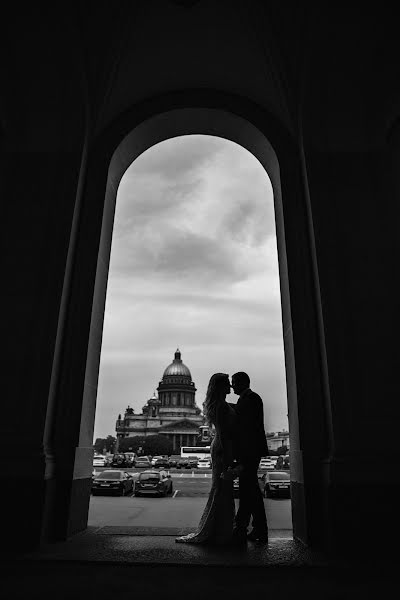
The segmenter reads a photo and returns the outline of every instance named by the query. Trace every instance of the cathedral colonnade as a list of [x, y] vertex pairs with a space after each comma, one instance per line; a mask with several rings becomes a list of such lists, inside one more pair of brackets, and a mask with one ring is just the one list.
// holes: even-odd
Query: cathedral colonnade
[[181, 446], [197, 446], [197, 436], [193, 434], [188, 434], [175, 433], [171, 434], [163, 434], [172, 441], [174, 453], [178, 453]]

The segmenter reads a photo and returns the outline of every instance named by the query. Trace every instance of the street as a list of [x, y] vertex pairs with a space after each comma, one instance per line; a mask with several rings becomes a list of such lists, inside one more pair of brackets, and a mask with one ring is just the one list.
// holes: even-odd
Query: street
[[[121, 497], [106, 495], [92, 496], [90, 502], [88, 525], [96, 527], [115, 526], [140, 527], [187, 527], [196, 528], [206, 503], [211, 484], [211, 470], [178, 471], [172, 468], [169, 472], [173, 483], [173, 490], [172, 497], [159, 498], [155, 497], [136, 497], [132, 495]], [[292, 530], [291, 507], [291, 500], [286, 498], [269, 498], [264, 500], [270, 530]], [[127, 469], [136, 479], [140, 471], [133, 469]], [[99, 467], [95, 467], [96, 473], [105, 469]], [[236, 509], [239, 501], [235, 499]]]

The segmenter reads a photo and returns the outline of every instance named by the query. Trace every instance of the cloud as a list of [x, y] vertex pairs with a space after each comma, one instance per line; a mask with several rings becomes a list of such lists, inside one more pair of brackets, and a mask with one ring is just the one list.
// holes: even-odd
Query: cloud
[[144, 175], [152, 177], [153, 175], [172, 181], [183, 178], [192, 177], [203, 167], [212, 163], [218, 153], [222, 151], [226, 148], [226, 142], [220, 138], [200, 135], [192, 135], [170, 139], [155, 145], [149, 150], [138, 157], [124, 176], [126, 180], [127, 185], [130, 185], [131, 179], [135, 174]]
[[208, 282], [209, 286], [245, 279], [266, 266], [265, 246], [274, 235], [274, 224], [271, 185], [261, 165], [248, 153], [235, 144], [207, 136], [187, 136], [159, 144], [143, 155], [130, 167], [122, 180], [117, 199], [117, 208], [111, 260], [113, 270], [128, 275], [135, 273], [164, 277], [183, 277], [191, 280], [191, 284]]
[[112, 266], [116, 272], [146, 276], [150, 278], [155, 278], [191, 281], [195, 286], [207, 284], [213, 286], [242, 280], [248, 277], [251, 272], [257, 269], [257, 261], [248, 262], [236, 245], [230, 242], [215, 239], [170, 225], [164, 224], [162, 233], [151, 227], [146, 227], [131, 236], [125, 238], [125, 248], [116, 251], [112, 258]]
[[200, 190], [202, 185], [202, 180], [198, 178], [191, 181], [177, 181], [166, 184], [164, 180], [156, 175], [153, 175], [149, 178], [138, 175], [133, 182], [128, 186], [123, 178], [117, 196], [118, 221], [115, 226], [114, 235], [118, 238], [128, 233], [133, 233], [142, 228], [145, 222], [157, 218], [158, 223], [165, 219], [171, 219], [174, 214], [178, 215], [185, 210], [184, 206], [185, 202], [192, 200]]

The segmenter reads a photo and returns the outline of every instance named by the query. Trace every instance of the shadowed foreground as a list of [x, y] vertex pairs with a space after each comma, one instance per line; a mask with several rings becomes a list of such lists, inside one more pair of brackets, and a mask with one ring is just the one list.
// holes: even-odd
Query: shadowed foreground
[[43, 545], [40, 551], [2, 560], [2, 588], [8, 590], [4, 597], [12, 599], [26, 598], [61, 599], [75, 597], [103, 599], [120, 594], [143, 598], [218, 598], [243, 599], [245, 594], [249, 598], [260, 598], [276, 594], [280, 599], [305, 597], [309, 599], [366, 598], [381, 597], [396, 583], [394, 565], [387, 558], [381, 563], [375, 555], [365, 559], [352, 558], [332, 561], [310, 551], [291, 539], [280, 537], [272, 537], [267, 547], [258, 547], [249, 543], [246, 549], [216, 549], [197, 546], [175, 544], [172, 535], [121, 535], [98, 533], [94, 530], [89, 530], [65, 543]]

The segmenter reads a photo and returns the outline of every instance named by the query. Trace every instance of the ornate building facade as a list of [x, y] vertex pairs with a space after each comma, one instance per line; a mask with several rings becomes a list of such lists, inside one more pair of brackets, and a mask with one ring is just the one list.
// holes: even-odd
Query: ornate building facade
[[117, 439], [133, 436], [145, 436], [161, 434], [169, 438], [172, 442], [174, 452], [178, 452], [181, 446], [200, 445], [199, 441], [204, 424], [204, 418], [196, 404], [195, 399], [196, 388], [189, 369], [181, 360], [181, 351], [177, 349], [172, 362], [165, 370], [157, 388], [158, 396], [155, 392], [142, 408], [142, 414], [135, 414], [134, 409], [128, 406], [123, 418], [119, 417], [116, 423], [116, 431]]

